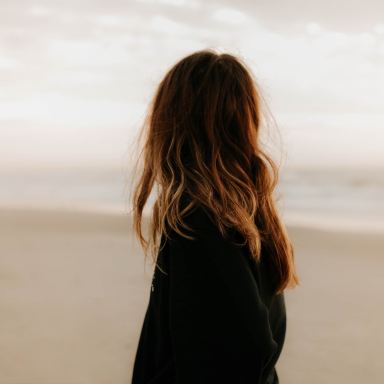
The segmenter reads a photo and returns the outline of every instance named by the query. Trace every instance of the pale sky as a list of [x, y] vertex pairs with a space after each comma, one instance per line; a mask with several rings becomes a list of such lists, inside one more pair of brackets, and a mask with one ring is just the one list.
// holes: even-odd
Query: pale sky
[[183, 56], [202, 48], [214, 48], [240, 55], [253, 70], [282, 135], [282, 149], [287, 166], [384, 166], [384, 1], [334, 1], [311, 2], [303, 0], [277, 1], [129, 0], [94, 0], [38, 1], [19, 0], [0, 2], [0, 139], [1, 167], [45, 165], [121, 165], [130, 153], [129, 144], [139, 128], [148, 102], [165, 71]]

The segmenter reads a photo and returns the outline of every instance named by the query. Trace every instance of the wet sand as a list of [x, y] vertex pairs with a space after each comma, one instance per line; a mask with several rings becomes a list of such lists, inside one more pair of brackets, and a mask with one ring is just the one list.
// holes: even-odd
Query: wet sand
[[[1, 209], [0, 217], [0, 384], [130, 384], [134, 356], [145, 310], [148, 302], [152, 268], [150, 263], [144, 268], [143, 255], [130, 230], [128, 215], [27, 210], [20, 211]], [[298, 270], [302, 280], [300, 287], [286, 291], [287, 314], [288, 318], [286, 340], [277, 368], [281, 384], [368, 383], [382, 383], [383, 362], [381, 355], [384, 338], [382, 327], [384, 317], [384, 235], [335, 231], [325, 231], [287, 226], [295, 246]]]

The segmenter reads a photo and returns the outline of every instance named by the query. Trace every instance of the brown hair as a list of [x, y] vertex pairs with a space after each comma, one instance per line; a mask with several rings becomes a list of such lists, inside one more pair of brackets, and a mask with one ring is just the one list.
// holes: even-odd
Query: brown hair
[[[219, 54], [207, 48], [184, 57], [169, 70], [159, 85], [150, 106], [141, 134], [145, 134], [145, 142], [142, 148], [144, 160], [142, 174], [133, 191], [133, 227], [146, 254], [151, 243], [155, 261], [158, 238], [163, 233], [167, 236], [167, 226], [184, 236], [190, 238], [181, 231], [181, 227], [189, 228], [182, 221], [183, 213], [196, 204], [202, 205], [211, 212], [221, 232], [225, 234], [227, 228], [236, 228], [247, 244], [254, 259], [259, 262], [262, 246], [270, 259], [273, 271], [275, 293], [280, 293], [287, 287], [293, 287], [299, 283], [294, 264], [294, 249], [277, 209], [272, 194], [278, 179], [278, 168], [270, 156], [260, 148], [259, 137], [261, 122], [261, 96], [257, 89], [252, 73], [239, 58], [227, 53]], [[158, 195], [153, 207], [150, 232], [152, 241], [145, 240], [142, 231], [143, 209], [156, 182], [158, 187]], [[181, 211], [179, 203], [185, 192], [192, 198], [186, 210]]]

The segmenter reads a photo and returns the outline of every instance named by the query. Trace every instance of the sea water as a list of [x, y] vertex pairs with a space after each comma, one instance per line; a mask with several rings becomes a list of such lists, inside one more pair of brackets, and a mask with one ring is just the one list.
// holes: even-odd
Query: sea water
[[[274, 194], [281, 215], [288, 225], [310, 226], [327, 229], [335, 228], [353, 230], [384, 231], [384, 170], [378, 169], [317, 169], [303, 168], [301, 169], [288, 169], [280, 171], [279, 181]], [[1, 179], [0, 190], [0, 206], [5, 207], [97, 211], [125, 213], [130, 210], [129, 194], [132, 184], [131, 175], [126, 167], [81, 167], [77, 168], [49, 168], [29, 170], [8, 170], [0, 172]], [[153, 195], [147, 205], [145, 212], [148, 213], [153, 201]]]
[[278, 203], [281, 212], [288, 223], [293, 224], [320, 227], [326, 229], [334, 228], [352, 230], [384, 231], [384, 169], [336, 169], [295, 169], [282, 172], [280, 176], [280, 181], [276, 190]]

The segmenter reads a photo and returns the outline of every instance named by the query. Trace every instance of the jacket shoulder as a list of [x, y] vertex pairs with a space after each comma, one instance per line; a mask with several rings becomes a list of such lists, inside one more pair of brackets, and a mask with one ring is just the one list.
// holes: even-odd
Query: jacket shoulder
[[[225, 227], [224, 235], [221, 233], [217, 219], [210, 209], [200, 203], [196, 203], [191, 209], [182, 216], [183, 226], [179, 226], [179, 228], [183, 233], [196, 239], [215, 240], [223, 239], [226, 240], [230, 240], [234, 238], [235, 232], [233, 228]], [[181, 234], [176, 234], [176, 237], [180, 239]], [[175, 235], [175, 230], [171, 232]]]

